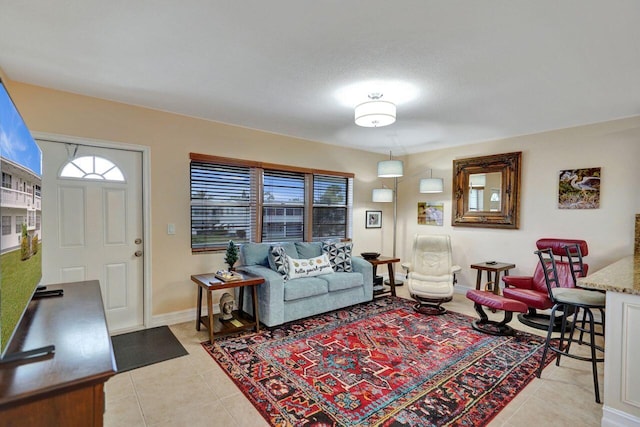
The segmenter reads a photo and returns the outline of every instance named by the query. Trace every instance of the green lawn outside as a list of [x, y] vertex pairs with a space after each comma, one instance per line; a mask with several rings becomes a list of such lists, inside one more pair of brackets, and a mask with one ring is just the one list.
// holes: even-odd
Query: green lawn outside
[[42, 269], [41, 262], [42, 246], [40, 241], [37, 254], [24, 261], [20, 261], [20, 249], [18, 249], [0, 256], [1, 271], [0, 282], [0, 327], [1, 331], [0, 342], [0, 353], [4, 351], [12, 332], [33, 292], [34, 284], [40, 281]]

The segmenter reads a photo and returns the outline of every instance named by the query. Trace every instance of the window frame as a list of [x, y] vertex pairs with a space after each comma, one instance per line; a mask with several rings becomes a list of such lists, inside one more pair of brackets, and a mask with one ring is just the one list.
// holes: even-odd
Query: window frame
[[[4, 236], [11, 235], [12, 223], [13, 223], [12, 216], [10, 215], [2, 215], [1, 218], [1, 235]], [[8, 219], [8, 222], [4, 220]]]
[[[193, 163], [207, 163], [224, 166], [248, 167], [254, 175], [256, 185], [251, 188], [252, 193], [250, 198], [255, 205], [253, 211], [253, 224], [251, 224], [251, 231], [247, 242], [259, 243], [263, 242], [262, 230], [263, 226], [264, 188], [264, 183], [263, 179], [265, 171], [273, 171], [285, 173], [304, 174], [304, 189], [303, 220], [303, 233], [302, 241], [309, 242], [314, 241], [313, 234], [314, 187], [314, 176], [321, 176], [321, 175], [346, 179], [346, 187], [345, 204], [339, 208], [346, 209], [345, 226], [345, 236], [338, 238], [345, 239], [351, 239], [353, 230], [353, 182], [355, 175], [351, 173], [293, 166], [239, 159], [195, 153], [190, 153], [190, 186], [193, 178]], [[190, 213], [192, 236], [191, 248], [192, 253], [211, 252], [218, 252], [226, 249], [227, 243], [202, 247], [193, 247], [193, 199], [190, 191]], [[283, 209], [298, 207], [283, 205]], [[324, 204], [318, 207], [326, 207]]]

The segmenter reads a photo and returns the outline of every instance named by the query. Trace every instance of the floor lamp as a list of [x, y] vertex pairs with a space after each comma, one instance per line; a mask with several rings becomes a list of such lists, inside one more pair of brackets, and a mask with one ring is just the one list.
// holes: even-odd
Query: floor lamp
[[[392, 255], [395, 259], [397, 255], [396, 251], [397, 237], [397, 198], [399, 178], [403, 177], [404, 173], [404, 169], [402, 160], [393, 160], [391, 152], [389, 160], [378, 162], [377, 175], [380, 178], [394, 178], [394, 189], [384, 188], [374, 189], [372, 193], [372, 202], [393, 202], [393, 250]], [[443, 191], [443, 180], [440, 178], [433, 178], [431, 174], [429, 178], [420, 179], [420, 193], [439, 193]], [[396, 286], [400, 286], [404, 283], [401, 281], [396, 281]]]

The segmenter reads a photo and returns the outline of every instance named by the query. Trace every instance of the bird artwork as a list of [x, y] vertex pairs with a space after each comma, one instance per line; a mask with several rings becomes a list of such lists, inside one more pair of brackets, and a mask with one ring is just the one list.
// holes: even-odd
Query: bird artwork
[[599, 208], [600, 189], [601, 177], [601, 168], [584, 168], [586, 169], [564, 170], [559, 172], [559, 202], [558, 207], [561, 209], [590, 209]]
[[580, 178], [578, 175], [573, 175], [570, 182], [571, 186], [576, 189], [582, 191], [599, 191], [600, 183], [600, 177], [589, 176], [583, 177], [580, 181], [576, 181]]

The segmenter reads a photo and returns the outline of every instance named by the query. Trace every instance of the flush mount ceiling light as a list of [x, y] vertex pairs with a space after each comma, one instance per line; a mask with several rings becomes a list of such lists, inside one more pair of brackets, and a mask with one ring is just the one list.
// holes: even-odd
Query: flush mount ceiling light
[[390, 125], [396, 121], [396, 106], [394, 103], [380, 99], [384, 96], [380, 93], [370, 93], [368, 96], [370, 100], [362, 103], [355, 107], [355, 122], [358, 126], [367, 127], [381, 127]]

